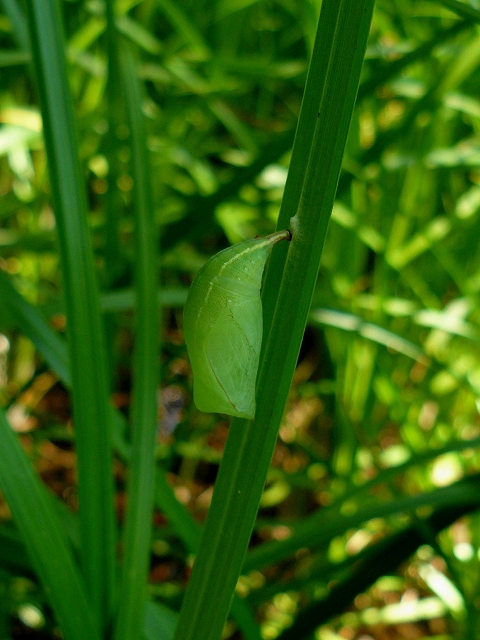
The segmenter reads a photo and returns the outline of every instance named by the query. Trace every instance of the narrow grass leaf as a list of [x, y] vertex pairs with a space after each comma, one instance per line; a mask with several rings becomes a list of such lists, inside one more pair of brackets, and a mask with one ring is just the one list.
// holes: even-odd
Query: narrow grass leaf
[[109, 401], [109, 388], [104, 340], [93, 255], [87, 224], [87, 203], [82, 169], [80, 165], [72, 104], [66, 71], [65, 50], [58, 4], [47, 0], [33, 0], [26, 5], [36, 80], [40, 97], [51, 188], [59, 241], [66, 306], [67, 326], [71, 367], [73, 408], [78, 466], [78, 486], [82, 543], [81, 558], [84, 577], [95, 618], [105, 627], [112, 613], [114, 592], [115, 540], [113, 505], [112, 444], [112, 408]]
[[469, 19], [473, 22], [480, 22], [480, 11], [472, 6], [471, 6], [465, 2], [461, 2], [458, 0], [429, 0], [446, 7], [458, 15]]
[[122, 202], [118, 182], [120, 171], [119, 152], [120, 142], [117, 135], [123, 116], [123, 103], [120, 84], [119, 39], [115, 24], [115, 11], [113, 2], [107, 2], [105, 6], [106, 18], [106, 32], [108, 63], [108, 75], [106, 89], [108, 102], [109, 126], [107, 134], [108, 168], [107, 182], [108, 186], [105, 203], [105, 223], [104, 227], [105, 259], [105, 271], [106, 283], [108, 287], [112, 286], [121, 271], [122, 264], [119, 227], [121, 218]]
[[86, 595], [86, 591], [64, 532], [63, 526], [44, 487], [40, 482], [20, 445], [19, 441], [7, 422], [4, 411], [0, 409], [0, 487], [11, 510], [13, 517], [36, 570], [49, 597], [49, 601], [56, 615], [65, 640], [83, 640], [87, 637], [93, 640], [100, 640], [101, 635]]
[[181, 7], [176, 3], [171, 0], [160, 0], [159, 4], [160, 8], [164, 13], [168, 20], [176, 29], [179, 35], [181, 35], [185, 42], [188, 43], [197, 54], [204, 58], [211, 58], [211, 51], [201, 32]]
[[419, 347], [410, 341], [405, 339], [400, 336], [373, 323], [364, 322], [361, 317], [330, 309], [314, 309], [310, 315], [312, 321], [319, 324], [338, 328], [343, 330], [356, 332], [364, 338], [385, 346], [416, 360], [421, 363], [428, 366], [430, 362], [430, 360]]
[[146, 134], [142, 105], [142, 97], [135, 65], [127, 48], [122, 51], [121, 70], [131, 142], [134, 187], [133, 202], [136, 241], [135, 260], [136, 323], [134, 363], [132, 429], [132, 447], [129, 469], [127, 514], [124, 535], [123, 577], [118, 606], [115, 636], [116, 640], [135, 640], [140, 637], [145, 608], [155, 482], [155, 444], [158, 419], [157, 399], [159, 343], [159, 317], [157, 295], [157, 259], [154, 211], [151, 182], [151, 171], [147, 148], [145, 144]]
[[172, 639], [178, 616], [165, 606], [149, 600], [146, 605], [144, 631], [144, 640], [170, 640]]
[[17, 0], [2, 0], [2, 4], [5, 12], [12, 24], [14, 36], [20, 46], [24, 51], [29, 52], [29, 39], [26, 18]]
[[68, 354], [65, 343], [49, 326], [45, 318], [19, 294], [4, 272], [0, 270], [0, 296], [4, 303], [7, 311], [16, 326], [32, 341], [47, 363], [67, 387], [70, 386], [70, 375]]

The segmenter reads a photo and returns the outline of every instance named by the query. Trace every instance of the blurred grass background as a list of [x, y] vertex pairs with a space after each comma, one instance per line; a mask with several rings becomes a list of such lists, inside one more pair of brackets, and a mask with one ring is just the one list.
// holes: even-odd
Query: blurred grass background
[[[252, 539], [225, 638], [301, 639], [472, 638], [480, 634], [479, 566], [480, 540], [479, 317], [480, 145], [479, 3], [450, 0], [377, 0], [360, 88], [308, 327]], [[228, 428], [225, 418], [196, 412], [191, 399], [192, 380], [182, 334], [181, 309], [189, 283], [207, 257], [228, 244], [273, 231], [280, 206], [320, 5], [316, 0], [259, 2], [117, 1], [114, 8], [96, 0], [62, 2], [68, 77], [75, 112], [81, 173], [87, 185], [88, 215], [106, 337], [106, 359], [113, 403], [123, 417], [130, 415], [135, 324], [133, 284], [138, 280], [139, 250], [134, 241], [138, 220], [138, 150], [123, 70], [138, 82], [148, 153], [143, 175], [151, 180], [151, 237], [163, 248], [149, 264], [161, 278], [162, 321], [155, 339], [162, 339], [157, 431], [154, 450], [159, 469], [155, 491], [156, 507], [150, 549], [146, 638], [169, 638], [186, 585], [200, 525], [204, 521]], [[79, 545], [77, 473], [69, 389], [71, 382], [64, 340], [67, 310], [60, 271], [59, 248], [36, 88], [32, 78], [29, 33], [21, 3], [3, 0], [0, 18], [0, 398], [8, 418], [45, 485], [56, 495], [56, 513], [70, 547]], [[5, 502], [0, 502], [0, 638], [58, 638], [57, 622]], [[117, 412], [113, 425], [116, 525], [125, 523], [126, 462], [129, 453], [124, 424]], [[125, 46], [133, 66], [119, 60]]]

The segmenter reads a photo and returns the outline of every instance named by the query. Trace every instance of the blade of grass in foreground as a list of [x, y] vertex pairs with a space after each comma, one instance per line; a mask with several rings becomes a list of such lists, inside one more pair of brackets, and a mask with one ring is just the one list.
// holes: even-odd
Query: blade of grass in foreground
[[78, 464], [78, 485], [82, 547], [81, 552], [81, 563], [88, 594], [95, 617], [104, 629], [107, 625], [113, 605], [115, 554], [112, 459], [112, 409], [109, 402], [109, 390], [103, 332], [94, 263], [87, 223], [87, 203], [82, 171], [79, 160], [72, 103], [68, 85], [63, 39], [58, 4], [49, 0], [31, 0], [26, 5], [35, 73], [39, 92], [54, 209], [59, 240], [65, 297], [71, 369], [73, 410]]
[[76, 566], [60, 520], [46, 491], [35, 474], [17, 438], [7, 421], [4, 412], [0, 408], [0, 487], [11, 510], [15, 523], [29, 552], [37, 573], [50, 597], [50, 601], [65, 640], [100, 640], [101, 636], [95, 623], [82, 581]]
[[306, 126], [312, 141], [308, 162], [302, 162], [305, 173], [297, 177], [303, 188], [294, 183], [294, 200], [302, 194], [294, 221], [280, 219], [279, 229], [290, 227], [293, 234], [289, 249], [284, 277], [282, 281], [259, 375], [257, 394], [257, 409], [254, 422], [233, 419], [198, 553], [182, 608], [175, 636], [176, 640], [216, 640], [220, 638], [251, 533], [301, 344], [320, 264], [320, 258], [337, 185], [345, 143], [354, 106], [373, 7], [375, 0], [323, 0], [311, 67], [317, 70], [315, 77], [309, 72], [301, 118], [309, 117]]
[[129, 470], [127, 515], [124, 536], [123, 576], [118, 606], [115, 634], [116, 640], [135, 640], [140, 637], [145, 609], [149, 554], [151, 541], [155, 478], [155, 443], [157, 428], [158, 351], [159, 317], [156, 282], [157, 264], [154, 209], [151, 185], [151, 174], [142, 109], [142, 97], [134, 63], [126, 49], [121, 57], [121, 72], [131, 140], [134, 187], [133, 202], [136, 230], [135, 270], [136, 274], [136, 320], [133, 393], [132, 448]]

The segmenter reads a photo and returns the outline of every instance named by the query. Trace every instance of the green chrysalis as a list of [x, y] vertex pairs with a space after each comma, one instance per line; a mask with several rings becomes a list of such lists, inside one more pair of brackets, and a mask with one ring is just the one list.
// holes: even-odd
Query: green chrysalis
[[198, 273], [190, 288], [184, 309], [184, 335], [194, 377], [194, 401], [199, 411], [216, 412], [251, 419], [255, 412], [255, 388], [262, 338], [263, 324], [260, 291], [263, 272], [271, 247], [278, 241], [291, 238], [290, 231], [280, 231], [267, 237], [248, 240], [223, 250], [208, 260]]

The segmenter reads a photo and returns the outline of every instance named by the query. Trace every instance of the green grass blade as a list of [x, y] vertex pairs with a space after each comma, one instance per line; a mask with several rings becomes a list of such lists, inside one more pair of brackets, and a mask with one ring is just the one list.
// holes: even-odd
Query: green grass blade
[[458, 0], [430, 0], [446, 7], [460, 16], [470, 19], [475, 22], [480, 22], [480, 11], [471, 6], [465, 2], [461, 2]]
[[10, 20], [13, 28], [13, 32], [18, 43], [24, 51], [29, 51], [29, 42], [27, 25], [25, 17], [17, 0], [2, 0], [2, 4], [5, 12]]
[[79, 162], [72, 104], [68, 85], [61, 22], [57, 3], [46, 0], [34, 0], [27, 4], [29, 28], [36, 78], [40, 96], [52, 195], [59, 239], [65, 296], [72, 380], [73, 411], [76, 430], [82, 546], [81, 555], [83, 573], [95, 617], [105, 626], [112, 611], [113, 601], [115, 554], [115, 541], [113, 505], [112, 450], [111, 439], [112, 409], [109, 402], [109, 388], [99, 301], [93, 257], [87, 223], [87, 204], [82, 170]]
[[117, 182], [120, 172], [118, 130], [123, 121], [123, 102], [121, 97], [120, 80], [119, 45], [118, 33], [115, 24], [115, 10], [113, 2], [107, 2], [105, 6], [106, 18], [106, 33], [108, 60], [108, 70], [107, 87], [109, 126], [107, 134], [108, 164], [109, 168], [107, 177], [108, 183], [106, 198], [104, 234], [105, 252], [105, 273], [107, 286], [111, 286], [119, 274], [122, 265], [119, 227], [121, 218], [122, 202]]
[[173, 491], [166, 479], [165, 473], [161, 467], [157, 464], [157, 472], [155, 496], [156, 503], [167, 516], [180, 538], [191, 553], [196, 552], [200, 539], [200, 527], [194, 520], [189, 511], [177, 500]]
[[29, 558], [24, 545], [19, 535], [18, 528], [15, 528], [8, 523], [8, 525], [0, 527], [0, 564], [3, 570], [5, 570], [34, 579], [35, 575]]
[[65, 343], [49, 326], [45, 318], [18, 293], [4, 272], [0, 270], [0, 297], [4, 303], [4, 308], [15, 325], [32, 341], [47, 363], [68, 388], [70, 385], [70, 374], [68, 356]]
[[87, 638], [94, 640], [100, 640], [101, 636], [86, 595], [85, 588], [75, 563], [61, 522], [45, 489], [36, 476], [18, 440], [7, 421], [3, 410], [0, 410], [0, 487], [6, 499], [25, 545], [29, 552], [35, 568], [49, 596], [49, 600], [57, 618], [65, 640], [83, 640]]
[[[281, 219], [279, 229], [291, 226], [293, 233], [285, 275], [279, 294], [278, 311], [273, 317], [272, 327], [265, 351], [264, 365], [260, 370], [257, 399], [257, 412], [254, 422], [233, 419], [200, 547], [182, 608], [175, 638], [181, 640], [217, 640], [221, 635], [252, 529], [308, 316], [311, 299], [317, 277], [325, 234], [334, 199], [345, 142], [355, 101], [374, 2], [367, 0], [353, 3], [349, 0], [324, 0], [321, 13], [311, 68], [316, 70], [315, 76], [309, 74], [301, 118], [307, 118], [307, 124], [299, 123], [299, 131], [309, 131], [312, 142], [308, 166], [299, 151], [301, 169], [293, 187], [292, 202], [302, 193], [301, 204], [294, 223]], [[311, 87], [320, 82], [321, 100]]]
[[[117, 289], [105, 294], [101, 295], [101, 306], [103, 311], [111, 312], [122, 311], [133, 308], [135, 302], [134, 289]], [[182, 307], [187, 299], [188, 289], [177, 288], [173, 289], [163, 289], [155, 294], [160, 305], [167, 307]]]
[[136, 248], [135, 257], [136, 279], [136, 342], [134, 360], [132, 439], [132, 448], [129, 471], [128, 505], [124, 536], [123, 577], [118, 606], [115, 636], [116, 640], [134, 640], [140, 637], [145, 607], [155, 481], [155, 443], [157, 427], [158, 348], [159, 322], [156, 275], [157, 271], [156, 239], [153, 202], [150, 178], [151, 172], [147, 149], [145, 144], [146, 134], [142, 109], [142, 97], [134, 63], [126, 50], [121, 59], [121, 69], [131, 140], [134, 188], [133, 200], [136, 229]]
[[[278, 229], [290, 228], [290, 219], [297, 213], [311, 150], [313, 137], [313, 124], [319, 116], [319, 105], [322, 99], [322, 92], [328, 70], [324, 63], [334, 36], [333, 30], [329, 40], [323, 39], [318, 31], [315, 41], [297, 128], [292, 152], [292, 156], [277, 226]], [[285, 242], [280, 244], [273, 248], [265, 279], [265, 284], [262, 296], [264, 313], [264, 339], [268, 334], [270, 329], [288, 248]], [[333, 24], [335, 17], [336, 6], [327, 4], [320, 20], [319, 31], [325, 25]], [[262, 346], [266, 346], [265, 338]]]
[[170, 640], [173, 635], [177, 619], [177, 615], [165, 606], [148, 600], [146, 607], [144, 630], [144, 640]]
[[204, 58], [211, 58], [211, 52], [209, 47], [200, 30], [193, 22], [179, 4], [170, 0], [160, 0], [159, 4], [161, 9], [164, 13], [170, 23], [174, 26], [178, 33], [191, 48], [200, 56]]
[[385, 346], [416, 360], [427, 366], [430, 364], [430, 360], [418, 346], [396, 334], [381, 327], [373, 323], [364, 322], [360, 317], [335, 310], [329, 309], [314, 309], [310, 315], [311, 323], [334, 327], [345, 331], [356, 332], [364, 338]]

